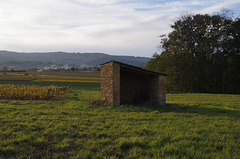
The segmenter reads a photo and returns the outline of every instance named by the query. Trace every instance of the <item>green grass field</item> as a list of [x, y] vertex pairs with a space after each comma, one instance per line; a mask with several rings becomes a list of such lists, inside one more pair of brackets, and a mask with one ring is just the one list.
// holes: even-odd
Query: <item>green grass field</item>
[[240, 153], [240, 95], [202, 94], [167, 94], [167, 102], [169, 105], [160, 107], [148, 106], [134, 106], [130, 105], [114, 106], [103, 106], [89, 104], [94, 100], [99, 99], [100, 91], [87, 91], [79, 90], [67, 95], [60, 100], [38, 101], [27, 101], [5, 100], [0, 100], [0, 158], [172, 158], [214, 158], [239, 159]]
[[0, 72], [0, 84], [22, 84], [31, 85], [48, 86], [52, 85], [59, 86], [71, 87], [72, 89], [83, 90], [99, 90], [100, 88], [100, 72], [88, 71], [84, 71], [80, 72], [8, 72], [4, 74], [3, 72]]

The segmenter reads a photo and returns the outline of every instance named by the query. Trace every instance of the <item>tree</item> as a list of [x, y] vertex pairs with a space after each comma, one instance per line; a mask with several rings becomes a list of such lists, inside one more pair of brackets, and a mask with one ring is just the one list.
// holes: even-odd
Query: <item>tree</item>
[[170, 90], [175, 91], [200, 92], [228, 93], [232, 92], [234, 93], [239, 92], [239, 85], [234, 81], [234, 77], [240, 80], [239, 75], [239, 56], [239, 35], [239, 19], [233, 19], [225, 13], [223, 14], [212, 15], [204, 14], [206, 15], [197, 14], [195, 15], [189, 14], [181, 16], [172, 26], [173, 31], [168, 34], [168, 36], [161, 36], [161, 43], [160, 41], [162, 52], [159, 54], [155, 53], [150, 61], [146, 64], [145, 68], [161, 72], [168, 74], [167, 86]]

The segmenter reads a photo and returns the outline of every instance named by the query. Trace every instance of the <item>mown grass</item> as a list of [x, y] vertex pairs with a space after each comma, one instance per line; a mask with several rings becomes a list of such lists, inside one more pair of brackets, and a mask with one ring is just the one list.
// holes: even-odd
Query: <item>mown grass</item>
[[78, 73], [72, 72], [13, 72], [1, 73], [0, 71], [0, 84], [6, 84], [4, 83], [15, 84], [34, 84], [47, 86], [50, 82], [50, 85], [65, 86], [69, 86], [73, 88], [74, 89], [82, 89], [86, 90], [90, 89], [92, 90], [100, 86], [100, 73], [98, 72], [85, 71], [83, 72], [76, 72]]
[[1, 73], [0, 71], [0, 84], [23, 84], [32, 85], [47, 86], [54, 85], [60, 87], [71, 87], [72, 89], [85, 90], [99, 90], [100, 88], [100, 74], [99, 72], [89, 71], [85, 71], [81, 72], [13, 72]]
[[27, 73], [27, 74], [32, 75], [46, 75], [61, 76], [70, 76], [85, 77], [95, 77], [99, 78], [100, 76], [100, 71], [85, 71], [73, 72], [65, 71], [67, 72], [62, 71], [58, 72], [50, 71], [44, 71], [40, 72], [14, 72], [16, 73], [12, 72], [8, 72], [8, 74], [16, 74], [23, 75]]
[[167, 94], [167, 102], [169, 105], [160, 107], [152, 106], [135, 106], [131, 105], [113, 106], [90, 105], [93, 100], [98, 99], [100, 95], [100, 91], [77, 91], [66, 96], [63, 100], [41, 101], [28, 101], [0, 100], [0, 157], [5, 158], [229, 158], [238, 159], [240, 155], [240, 95], [193, 94]]
[[0, 70], [0, 75], [4, 75], [7, 76], [5, 75], [16, 76], [24, 76], [26, 77], [30, 75], [31, 76], [39, 76], [37, 75], [41, 76], [44, 75], [44, 76], [48, 75], [53, 76], [60, 76], [67, 77], [65, 76], [72, 77], [94, 77], [99, 78], [100, 76], [100, 72], [98, 71], [89, 71], [73, 72], [58, 72], [50, 71], [34, 72], [1, 72]]

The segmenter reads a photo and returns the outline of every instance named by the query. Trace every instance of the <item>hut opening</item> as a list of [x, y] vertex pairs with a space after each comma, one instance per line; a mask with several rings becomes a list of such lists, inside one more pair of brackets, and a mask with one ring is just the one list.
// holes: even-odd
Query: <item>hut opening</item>
[[143, 69], [139, 67], [133, 66], [119, 62], [115, 61], [110, 61], [101, 65], [101, 100], [104, 100], [114, 105], [131, 104], [146, 104], [153, 105], [151, 104], [158, 105], [166, 105], [166, 74], [151, 71]]

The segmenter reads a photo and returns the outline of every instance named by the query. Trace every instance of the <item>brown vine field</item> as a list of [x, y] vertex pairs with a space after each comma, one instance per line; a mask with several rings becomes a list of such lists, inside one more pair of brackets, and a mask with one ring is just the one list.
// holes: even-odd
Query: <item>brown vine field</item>
[[24, 100], [49, 99], [56, 97], [65, 93], [69, 91], [71, 89], [68, 87], [58, 87], [53, 85], [49, 86], [44, 86], [46, 87], [34, 85], [28, 85], [20, 84], [22, 85], [6, 84], [1, 84], [0, 87], [0, 99], [17, 100], [15, 99], [20, 100], [18, 99]]
[[100, 76], [98, 72], [81, 72], [77, 73], [67, 72], [9, 72], [5, 73], [1, 73], [0, 76], [0, 80], [5, 81], [32, 81], [37, 80], [41, 82], [41, 81], [54, 82], [69, 82], [88, 83], [100, 83]]

